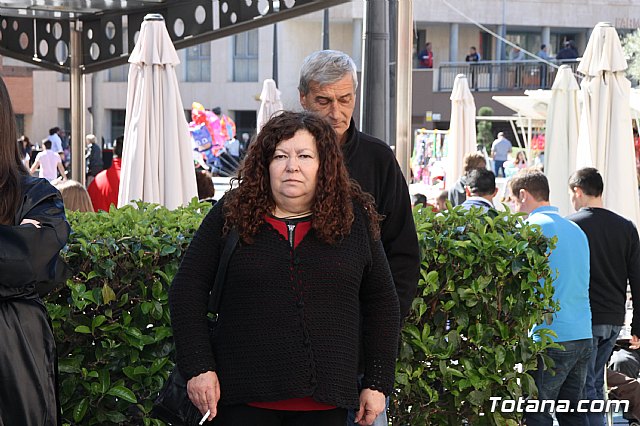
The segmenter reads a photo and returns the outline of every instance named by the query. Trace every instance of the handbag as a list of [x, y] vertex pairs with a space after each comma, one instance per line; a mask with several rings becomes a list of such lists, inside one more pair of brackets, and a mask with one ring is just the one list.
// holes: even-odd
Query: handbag
[[[203, 416], [193, 404], [187, 395], [187, 383], [176, 364], [154, 402], [154, 406], [151, 412], [151, 416], [174, 426], [189, 426], [198, 425]], [[215, 326], [228, 264], [232, 254], [239, 240], [239, 235], [237, 229], [232, 229], [229, 233], [221, 256], [213, 287], [209, 297], [208, 310], [208, 317], [210, 336]]]

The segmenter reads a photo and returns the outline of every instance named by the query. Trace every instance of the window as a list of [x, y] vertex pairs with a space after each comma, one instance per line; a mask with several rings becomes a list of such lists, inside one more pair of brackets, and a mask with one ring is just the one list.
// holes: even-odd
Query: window
[[211, 81], [211, 44], [207, 42], [186, 49], [185, 68], [185, 81], [190, 82], [207, 82]]
[[233, 36], [233, 82], [258, 82], [258, 30], [252, 30]]
[[243, 133], [247, 133], [251, 135], [255, 133], [257, 124], [257, 114], [255, 110], [236, 110], [232, 112], [236, 126], [236, 137], [241, 141], [241, 136]]
[[124, 135], [125, 121], [126, 114], [126, 110], [111, 110], [111, 140], [113, 140], [119, 136]]
[[24, 114], [17, 114], [16, 113], [15, 118], [17, 129], [18, 136], [19, 135], [23, 135], [25, 130], [24, 128], [25, 124], [24, 122], [25, 120]]
[[108, 69], [108, 74], [107, 81], [112, 82], [127, 82], [128, 78], [129, 64], [126, 64], [115, 67]]

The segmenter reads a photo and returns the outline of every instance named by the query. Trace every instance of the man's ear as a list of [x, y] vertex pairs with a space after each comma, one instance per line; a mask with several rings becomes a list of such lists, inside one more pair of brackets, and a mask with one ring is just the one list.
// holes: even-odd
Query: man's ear
[[570, 188], [573, 192], [576, 198], [581, 198], [584, 196], [584, 192], [583, 191], [580, 187], [575, 186]]
[[499, 189], [497, 186], [494, 190], [492, 198], [496, 198], [495, 197], [497, 194], [499, 190]]
[[464, 186], [466, 196], [469, 197], [471, 196], [470, 187], [466, 185], [465, 184], [465, 188]]
[[529, 194], [528, 193], [525, 189], [520, 189], [518, 194], [518, 198], [522, 201], [520, 202], [523, 203], [526, 201]]
[[304, 108], [302, 109], [306, 109], [306, 101], [305, 96], [300, 90], [299, 93], [299, 97], [300, 105]]

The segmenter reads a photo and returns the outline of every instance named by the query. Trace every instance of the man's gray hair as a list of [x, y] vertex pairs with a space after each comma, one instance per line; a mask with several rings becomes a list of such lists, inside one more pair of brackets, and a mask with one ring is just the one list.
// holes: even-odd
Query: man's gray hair
[[334, 50], [321, 50], [313, 53], [306, 57], [302, 64], [298, 89], [302, 95], [308, 95], [310, 88], [310, 83], [315, 82], [322, 86], [328, 84], [332, 84], [342, 79], [348, 74], [352, 75], [354, 92], [357, 88], [357, 69], [355, 64], [351, 57], [342, 52]]

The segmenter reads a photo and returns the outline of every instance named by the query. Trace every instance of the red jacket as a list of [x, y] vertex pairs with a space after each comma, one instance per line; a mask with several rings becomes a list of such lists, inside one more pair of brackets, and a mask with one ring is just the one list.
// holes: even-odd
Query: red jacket
[[121, 166], [121, 159], [116, 157], [112, 159], [112, 164], [110, 168], [99, 173], [88, 187], [88, 191], [95, 211], [103, 210], [108, 212], [111, 204], [118, 205], [118, 199], [120, 178]]

